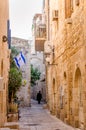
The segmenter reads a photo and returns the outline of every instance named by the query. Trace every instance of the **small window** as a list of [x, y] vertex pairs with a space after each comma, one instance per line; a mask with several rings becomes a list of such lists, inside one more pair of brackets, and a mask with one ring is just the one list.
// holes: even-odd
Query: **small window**
[[2, 59], [1, 66], [1, 77], [3, 77], [3, 61]]
[[73, 11], [73, 0], [65, 0], [65, 18], [70, 18]]

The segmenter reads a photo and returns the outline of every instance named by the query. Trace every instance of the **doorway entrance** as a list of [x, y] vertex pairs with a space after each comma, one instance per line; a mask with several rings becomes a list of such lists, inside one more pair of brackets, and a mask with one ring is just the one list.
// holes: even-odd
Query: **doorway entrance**
[[83, 110], [83, 106], [82, 93], [82, 83], [81, 72], [79, 68], [77, 68], [75, 74], [74, 86], [74, 90], [73, 94], [74, 100], [73, 98], [74, 102], [74, 126], [78, 128], [82, 126], [81, 125], [84, 121]]

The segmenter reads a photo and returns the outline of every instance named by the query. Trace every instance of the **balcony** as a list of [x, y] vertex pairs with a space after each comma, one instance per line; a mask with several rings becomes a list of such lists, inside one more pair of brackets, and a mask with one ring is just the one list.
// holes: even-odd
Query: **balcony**
[[44, 43], [46, 39], [46, 28], [45, 24], [40, 24], [37, 28], [36, 26], [35, 39], [35, 47], [36, 51], [44, 51]]

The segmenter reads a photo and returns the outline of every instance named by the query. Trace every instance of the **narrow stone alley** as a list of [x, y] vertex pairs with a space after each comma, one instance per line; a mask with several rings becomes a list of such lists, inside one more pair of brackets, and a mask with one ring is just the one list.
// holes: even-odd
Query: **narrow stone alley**
[[37, 102], [33, 100], [31, 102], [31, 107], [26, 107], [20, 108], [20, 117], [19, 122], [20, 130], [75, 130], [75, 128], [71, 128], [73, 127], [67, 125], [58, 119], [54, 116], [50, 115], [49, 111], [47, 109], [43, 109], [43, 104], [37, 104]]

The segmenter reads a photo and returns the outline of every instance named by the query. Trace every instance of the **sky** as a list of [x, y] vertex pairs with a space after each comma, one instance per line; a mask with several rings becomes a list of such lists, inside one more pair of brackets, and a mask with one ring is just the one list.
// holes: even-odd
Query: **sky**
[[11, 35], [12, 37], [16, 37], [26, 39], [30, 40], [29, 39], [32, 35], [31, 29], [32, 25], [32, 20], [35, 14], [38, 13], [42, 13], [42, 1], [44, 0], [9, 0], [9, 15], [10, 19]]

